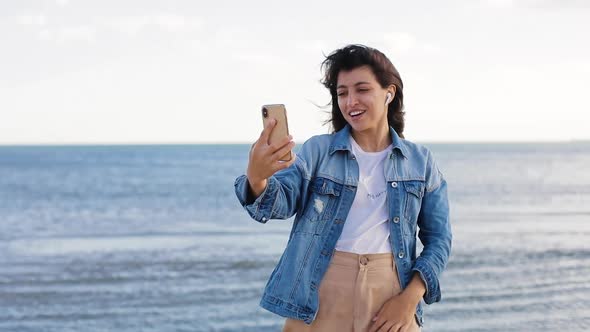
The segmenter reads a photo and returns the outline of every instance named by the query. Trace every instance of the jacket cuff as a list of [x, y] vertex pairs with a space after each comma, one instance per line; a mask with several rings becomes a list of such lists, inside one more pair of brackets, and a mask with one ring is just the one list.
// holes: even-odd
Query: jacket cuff
[[270, 177], [267, 181], [266, 189], [252, 202], [252, 195], [250, 192], [249, 184], [246, 175], [240, 175], [235, 181], [234, 186], [236, 195], [240, 203], [252, 218], [261, 223], [265, 223], [269, 220], [272, 209], [272, 205], [274, 201], [271, 197], [273, 191], [276, 192], [276, 179]]
[[431, 304], [437, 302], [441, 300], [441, 295], [438, 278], [436, 276], [434, 271], [426, 260], [420, 257], [418, 257], [412, 271], [417, 271], [422, 279], [426, 286], [426, 292], [423, 298], [426, 304]]

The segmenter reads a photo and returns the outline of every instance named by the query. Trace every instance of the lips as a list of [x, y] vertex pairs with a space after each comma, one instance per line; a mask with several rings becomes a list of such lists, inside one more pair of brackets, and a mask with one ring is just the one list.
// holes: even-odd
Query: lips
[[367, 111], [352, 111], [348, 113], [350, 117], [354, 118], [359, 116], [365, 113]]

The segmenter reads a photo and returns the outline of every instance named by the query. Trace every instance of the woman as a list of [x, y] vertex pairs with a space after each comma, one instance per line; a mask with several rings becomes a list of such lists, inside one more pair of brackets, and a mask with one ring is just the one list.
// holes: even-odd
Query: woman
[[[441, 300], [439, 278], [449, 258], [452, 238], [449, 217], [447, 186], [429, 150], [403, 139], [404, 123], [402, 81], [398, 72], [386, 56], [378, 50], [360, 45], [349, 45], [330, 54], [323, 63], [325, 74], [323, 82], [332, 95], [332, 134], [314, 136], [305, 142], [297, 156], [288, 162], [278, 162], [279, 158], [291, 150], [294, 145], [290, 136], [277, 144], [269, 145], [268, 138], [275, 122], [270, 122], [251, 149], [247, 174], [236, 178], [235, 187], [237, 197], [253, 219], [263, 223], [271, 219], [285, 219], [296, 215], [285, 251], [269, 279], [260, 303], [263, 308], [287, 318], [282, 331], [419, 331], [423, 323], [422, 298], [427, 305]], [[416, 232], [423, 245], [420, 255], [416, 257]]]

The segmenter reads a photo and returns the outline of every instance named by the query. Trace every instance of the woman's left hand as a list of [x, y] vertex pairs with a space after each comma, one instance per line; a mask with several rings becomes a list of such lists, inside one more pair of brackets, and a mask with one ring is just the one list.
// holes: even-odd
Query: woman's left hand
[[394, 296], [385, 302], [377, 314], [373, 319], [373, 322], [368, 332], [405, 332], [409, 331], [415, 319], [414, 315], [416, 308], [416, 304], [403, 292]]

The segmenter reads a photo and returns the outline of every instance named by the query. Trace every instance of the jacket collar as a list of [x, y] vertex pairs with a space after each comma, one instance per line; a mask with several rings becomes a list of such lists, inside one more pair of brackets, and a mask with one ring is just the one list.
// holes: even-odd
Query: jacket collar
[[[349, 138], [351, 128], [349, 124], [346, 124], [344, 128], [333, 134], [332, 142], [329, 148], [329, 154], [332, 155], [335, 151], [342, 150], [346, 150], [352, 152], [352, 150]], [[403, 157], [407, 159], [408, 154], [402, 140], [398, 135], [394, 129], [390, 125], [389, 129], [392, 140], [392, 151], [399, 150]]]

